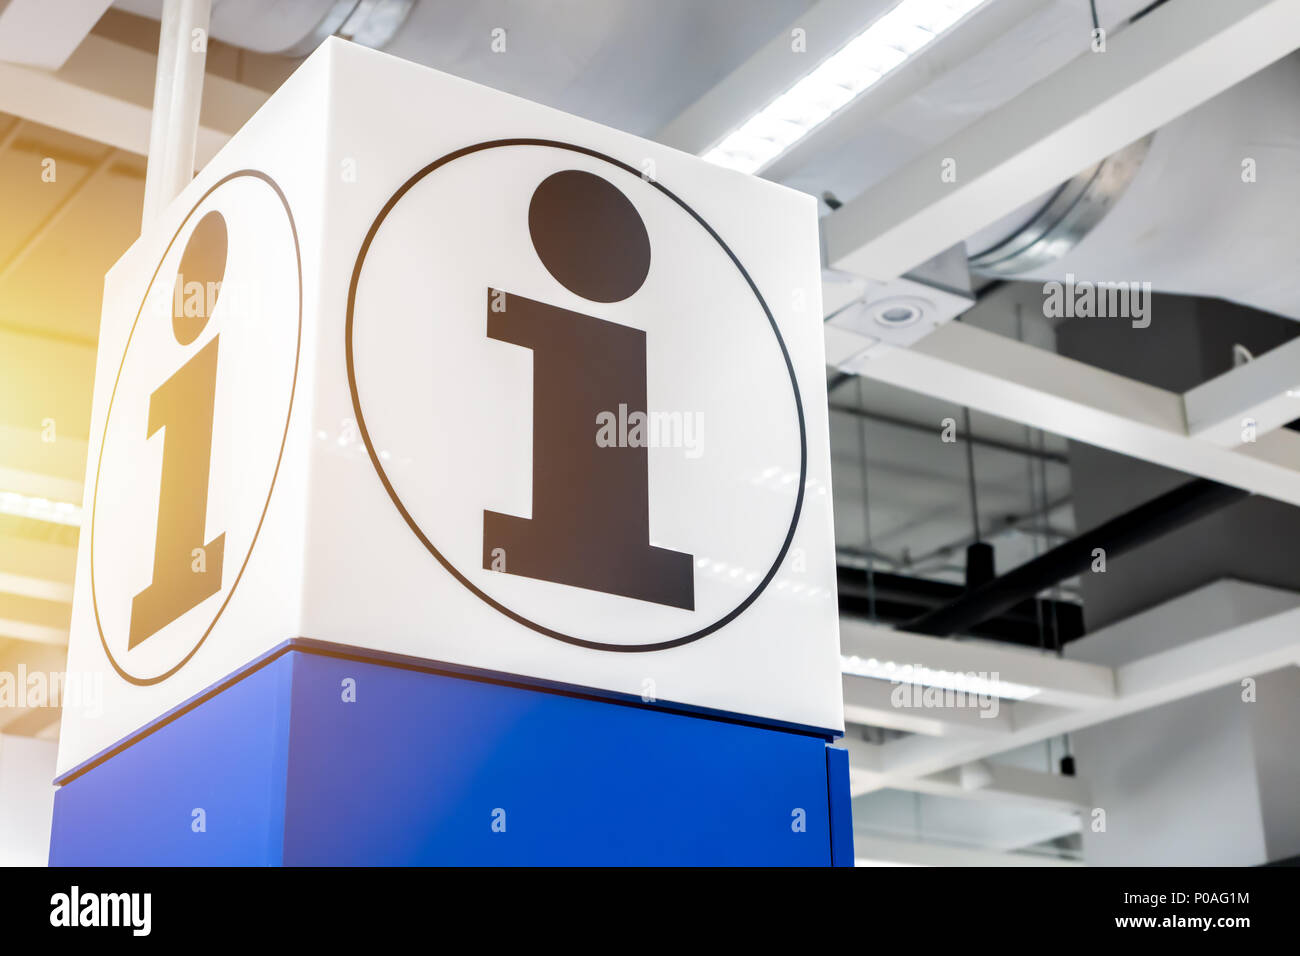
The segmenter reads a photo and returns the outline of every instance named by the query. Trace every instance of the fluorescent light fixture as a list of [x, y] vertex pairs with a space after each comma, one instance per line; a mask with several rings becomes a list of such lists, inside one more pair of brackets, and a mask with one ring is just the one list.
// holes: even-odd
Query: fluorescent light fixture
[[25, 495], [16, 492], [0, 491], [0, 513], [14, 516], [79, 527], [82, 522], [82, 508], [78, 505]]
[[1040, 693], [1042, 688], [1001, 680], [998, 674], [982, 674], [937, 670], [910, 664], [900, 665], [893, 661], [881, 661], [874, 658], [864, 659], [854, 655], [841, 657], [841, 672], [850, 675], [957, 691], [979, 696], [988, 696], [1013, 700], [1026, 700]]
[[702, 155], [706, 160], [751, 174], [763, 169], [795, 143], [976, 8], [986, 0], [903, 0], [816, 67]]

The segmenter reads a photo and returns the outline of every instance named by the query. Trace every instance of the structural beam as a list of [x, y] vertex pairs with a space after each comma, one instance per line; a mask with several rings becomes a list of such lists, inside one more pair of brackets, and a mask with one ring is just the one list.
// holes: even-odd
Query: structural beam
[[893, 699], [893, 691], [898, 685], [882, 679], [867, 678], [846, 674], [842, 679], [846, 723], [879, 727], [928, 736], [972, 736], [1008, 733], [1013, 729], [1008, 710], [1003, 708], [995, 715], [975, 709], [927, 708], [909, 700], [897, 703]]
[[80, 506], [83, 499], [83, 482], [88, 443], [85, 439], [68, 436], [52, 442], [43, 441], [40, 429], [19, 429], [0, 423], [0, 491]]
[[30, 333], [0, 328], [0, 490], [80, 505], [87, 452], [86, 438], [95, 370], [95, 347]]
[[[153, 101], [156, 55], [91, 34], [87, 36], [62, 68], [52, 72], [10, 63], [0, 63], [0, 110], [31, 121], [70, 132], [139, 155], [148, 154]], [[219, 77], [207, 76], [203, 89], [201, 117], [195, 152], [195, 166], [202, 167], [270, 96], [267, 92]]]
[[1182, 394], [1162, 390], [958, 321], [942, 326], [907, 349], [880, 346], [851, 369], [864, 376], [1090, 444], [1293, 504], [1300, 504], [1300, 434], [1283, 428], [1259, 435], [1256, 441], [1228, 449], [1188, 433]]
[[0, 536], [0, 592], [67, 604], [71, 604], [76, 558], [76, 547], [14, 536]]
[[1242, 445], [1250, 435], [1256, 436], [1279, 428], [1300, 417], [1300, 338], [1296, 338], [1185, 393], [1184, 398], [1189, 434], [1227, 449]]
[[0, 592], [0, 638], [10, 638], [34, 643], [66, 646], [68, 641], [71, 606], [60, 601], [51, 601]]
[[[17, 676], [21, 669], [29, 675], [37, 672], [45, 676], [47, 689], [51, 678], [64, 672], [66, 667], [66, 649], [52, 644], [39, 644], [0, 640], [0, 670]], [[53, 724], [57, 725], [60, 713], [59, 706], [27, 706], [27, 700], [22, 700], [18, 706], [0, 708], [0, 734], [15, 736], [35, 736]]]
[[1154, 635], [1166, 637], [1169, 648], [1105, 670], [1113, 674], [1115, 696], [1076, 708], [1040, 708], [1035, 714], [1017, 715], [1013, 732], [993, 739], [909, 737], [872, 747], [860, 741], [850, 748], [850, 786], [855, 795], [886, 787], [907, 789], [927, 785], [920, 780], [987, 757], [1131, 714], [1300, 662], [1300, 595], [1226, 579], [1172, 600], [1089, 636], [1089, 640], [1120, 647]]
[[59, 0], [58, 4], [44, 0], [9, 0], [8, 4], [0, 4], [0, 61], [23, 64], [48, 70], [61, 68], [111, 4], [113, 0]]
[[[1300, 47], [1300, 0], [1181, 0], [1161, 6], [1109, 39], [1105, 53], [1088, 52], [831, 214], [823, 224], [828, 266], [878, 281], [892, 280], [1119, 149], [1158, 128]], [[940, 176], [946, 160], [955, 164], [955, 182]]]
[[[970, 433], [960, 432], [962, 441], [984, 448], [1022, 457], [1064, 465], [1068, 464], [1068, 456], [1064, 453], [1017, 442], [1004, 441], [993, 437], [986, 437]], [[844, 414], [876, 423], [933, 437], [936, 430], [934, 422], [921, 422], [897, 416], [892, 416], [872, 411], [858, 406], [830, 401], [829, 406], [831, 412]], [[1300, 402], [1292, 402], [1300, 407]]]
[[0, 155], [3, 155], [16, 141], [18, 137], [23, 131], [25, 127], [25, 122], [22, 118], [17, 118], [6, 131], [4, 135], [0, 140]]
[[911, 780], [906, 789], [931, 795], [1000, 803], [1007, 803], [1034, 808], [1076, 813], [1089, 811], [1093, 806], [1087, 782], [1079, 777], [1033, 770], [982, 760]]
[[854, 834], [854, 855], [858, 866], [868, 866], [1017, 867], [1021, 866], [1044, 867], [1079, 867], [1083, 865], [1081, 861], [1039, 854], [991, 851], [859, 833]]
[[1008, 683], [1037, 688], [1039, 692], [1027, 701], [1001, 701], [1001, 708], [1020, 708], [1024, 704], [1064, 707], [1089, 707], [1112, 700], [1115, 694], [1114, 675], [1110, 668], [1020, 648], [1011, 648], [980, 641], [957, 641], [908, 633], [852, 619], [841, 618], [841, 653], [849, 657], [856, 657], [953, 673], [976, 674]]

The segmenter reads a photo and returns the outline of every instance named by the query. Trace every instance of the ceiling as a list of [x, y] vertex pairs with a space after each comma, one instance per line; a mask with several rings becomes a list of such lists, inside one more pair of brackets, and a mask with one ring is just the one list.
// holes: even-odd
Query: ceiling
[[[111, 144], [0, 112], [0, 492], [19, 474], [44, 478], [26, 492], [66, 501], [80, 501], [103, 276], [138, 236], [144, 187], [143, 142]], [[831, 379], [831, 432], [836, 542], [845, 563], [953, 583], [963, 581], [965, 546], [978, 536], [994, 545], [998, 571], [1016, 566], [1076, 533], [1067, 439], [979, 410], [970, 415], [971, 446], [962, 405], [870, 379]], [[419, 0], [386, 52], [643, 136], [654, 137], [770, 42], [831, 4], [866, 22], [893, 0], [778, 0], [533, 0]], [[1087, 49], [1092, 25], [1087, 0], [995, 0], [967, 25], [943, 37], [780, 159], [765, 175], [802, 191], [851, 201], [1060, 69]], [[32, 654], [61, 653], [57, 632], [66, 630], [77, 529], [0, 515], [0, 670]], [[1039, 809], [972, 817], [966, 800], [930, 795], [923, 806], [937, 838], [1009, 849], [1056, 839], [1069, 831], [1069, 814]], [[301, 59], [243, 49], [239, 43], [245, 0], [214, 0], [214, 38], [209, 54], [209, 76], [238, 85], [247, 111], [274, 89]], [[1039, 286], [1011, 283], [984, 288], [963, 324], [1053, 352], [1057, 329], [1044, 315]], [[153, 55], [161, 0], [116, 0], [89, 37]], [[884, 789], [863, 799], [890, 837], [917, 835], [909, 822], [920, 797]], [[5, 592], [5, 553], [48, 567], [48, 579], [67, 590], [39, 595]], [[1118, 26], [1150, 5], [1150, 0], [1097, 0], [1102, 25]], [[52, 722], [17, 714], [0, 731], [50, 735]], [[55, 420], [61, 440], [54, 449], [36, 439], [46, 418]], [[239, 123], [208, 112], [202, 121], [216, 132]], [[438, 122], [437, 103], [418, 104], [420, 122]], [[490, 39], [497, 28], [506, 30], [506, 51], [494, 53]], [[286, 18], [314, 0], [281, 0]], [[1065, 582], [1057, 596], [1077, 600], [1074, 582]], [[1043, 751], [1037, 746], [1016, 760], [1033, 763]], [[810, 48], [844, 39], [809, 37]], [[950, 420], [958, 440], [942, 438]]]

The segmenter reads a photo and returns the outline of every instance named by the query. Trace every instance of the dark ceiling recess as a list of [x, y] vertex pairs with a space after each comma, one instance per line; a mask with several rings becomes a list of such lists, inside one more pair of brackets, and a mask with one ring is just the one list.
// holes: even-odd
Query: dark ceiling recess
[[1054, 584], [1088, 570], [1094, 559], [1094, 549], [1104, 549], [1107, 560], [1249, 496], [1248, 492], [1204, 479], [1196, 479], [1180, 486], [1102, 524], [976, 588], [967, 590], [950, 602], [903, 625], [906, 631], [937, 636], [978, 632], [979, 625], [1004, 612]]
[[[839, 609], [842, 615], [867, 620], [873, 619], [870, 593], [874, 595], [874, 619], [886, 625], [904, 624], [920, 615], [950, 603], [966, 591], [961, 585], [877, 571], [872, 573], [869, 586], [866, 570], [840, 565], [838, 572]], [[1031, 598], [1018, 602], [1000, 614], [982, 622], [967, 631], [974, 636], [1034, 647], [1056, 647], [1083, 635], [1082, 607], [1078, 604], [1066, 601], [1035, 600]]]

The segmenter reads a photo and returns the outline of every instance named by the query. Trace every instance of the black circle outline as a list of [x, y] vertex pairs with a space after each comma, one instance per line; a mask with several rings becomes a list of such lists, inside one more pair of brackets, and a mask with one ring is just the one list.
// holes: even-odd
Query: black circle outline
[[[251, 169], [241, 169], [228, 174], [209, 187], [182, 220], [161, 256], [146, 289], [123, 351], [107, 409], [100, 445], [91, 510], [89, 555], [92, 604], [98, 633], [107, 658], [119, 676], [136, 686], [150, 686], [161, 682], [172, 676], [188, 663], [207, 639], [233, 596], [250, 559], [271, 501], [287, 441], [295, 397], [301, 352], [303, 297], [301, 252], [295, 220], [283, 190], [267, 173]], [[116, 661], [105, 639], [97, 602], [94, 568], [94, 545], [95, 517], [103, 454], [120, 377], [141, 315], [164, 261], [188, 221], [212, 193], [228, 182], [245, 176], [262, 181], [273, 190], [284, 209], [293, 236], [298, 282], [298, 323], [294, 370], [284, 432], [275, 468], [262, 512], [242, 564], [224, 600], [198, 642], [179, 663], [160, 675], [150, 678], [140, 678], [125, 671]]]
[[[754, 602], [775, 576], [789, 549], [800, 519], [807, 477], [807, 435], [801, 396], [789, 352], [771, 311], [746, 269], [723, 239], [690, 206], [656, 180], [643, 177], [640, 170], [593, 149], [552, 140], [532, 138], [514, 138], [482, 142], [450, 152], [414, 173], [385, 203], [367, 233], [357, 258], [349, 286], [345, 332], [345, 345], [348, 380], [358, 427], [377, 474], [401, 516], [427, 550], [466, 588], [490, 606], [520, 624], [562, 642], [591, 649], [628, 653], [664, 650], [695, 642], [729, 624]], [[449, 561], [433, 545], [408, 512], [386, 475], [365, 425], [356, 381], [352, 337], [357, 288], [365, 257], [382, 223], [402, 197], [427, 175], [461, 157], [489, 149], [509, 146], [540, 146], [584, 154], [614, 166], [650, 184], [691, 216], [721, 247], [744, 278], [766, 316], [783, 354], [791, 384], [799, 423], [801, 463], [796, 501], [787, 535], [770, 569], [752, 592], [725, 616], [694, 632], [675, 639], [648, 644], [615, 644], [586, 640], [541, 625], [508, 608], [474, 585]]]

